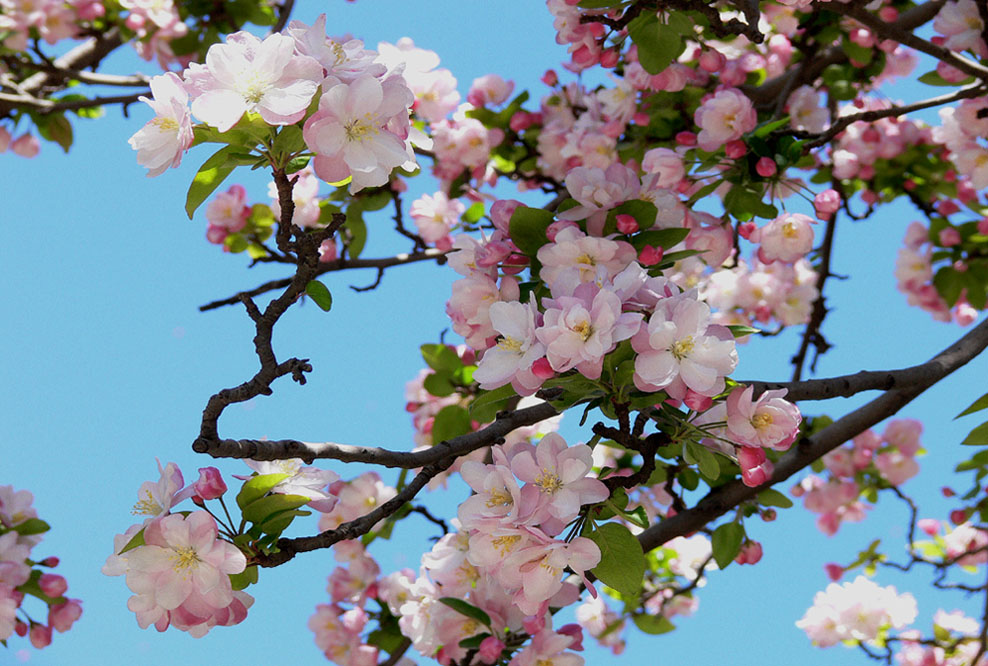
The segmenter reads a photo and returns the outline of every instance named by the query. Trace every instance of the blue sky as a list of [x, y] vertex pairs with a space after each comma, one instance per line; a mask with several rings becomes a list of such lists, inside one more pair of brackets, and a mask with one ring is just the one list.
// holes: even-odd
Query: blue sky
[[[209, 150], [192, 150], [179, 169], [146, 179], [126, 141], [152, 114], [136, 104], [127, 120], [113, 107], [102, 120], [75, 122], [76, 144], [67, 156], [50, 143], [36, 160], [0, 155], [0, 227], [3, 231], [0, 356], [0, 483], [34, 492], [38, 513], [54, 527], [35, 555], [58, 554], [73, 597], [82, 598], [85, 612], [79, 625], [39, 653], [15, 639], [0, 663], [130, 665], [202, 660], [218, 663], [257, 663], [259, 654], [282, 663], [323, 663], [305, 623], [317, 603], [326, 602], [325, 578], [335, 565], [329, 552], [305, 554], [284, 568], [263, 571], [248, 620], [237, 627], [215, 629], [205, 639], [139, 629], [126, 604], [129, 593], [122, 580], [98, 572], [112, 546], [112, 536], [132, 523], [130, 509], [141, 481], [156, 478], [155, 456], [178, 463], [190, 480], [209, 461], [190, 452], [201, 411], [210, 393], [248, 378], [255, 371], [251, 324], [239, 307], [200, 314], [196, 306], [285, 274], [275, 266], [246, 270], [246, 257], [226, 255], [204, 240], [204, 216], [188, 221], [183, 211], [185, 188]], [[377, 291], [355, 295], [346, 285], [370, 283], [373, 272], [338, 274], [325, 279], [336, 300], [329, 315], [310, 305], [292, 310], [275, 330], [278, 354], [311, 358], [315, 369], [304, 388], [283, 379], [271, 397], [231, 408], [220, 423], [223, 435], [336, 441], [409, 449], [412, 431], [404, 406], [403, 386], [422, 366], [418, 345], [435, 340], [448, 325], [443, 309], [455, 273], [421, 263], [390, 271]], [[865, 664], [869, 660], [840, 648], [816, 650], [793, 624], [826, 582], [821, 565], [829, 561], [846, 562], [879, 535], [899, 554], [905, 513], [885, 498], [866, 523], [844, 526], [834, 539], [817, 533], [812, 515], [798, 508], [782, 513], [775, 524], [751, 524], [748, 531], [766, 545], [762, 563], [711, 575], [694, 618], [677, 619], [678, 631], [658, 638], [629, 632], [625, 663], [674, 663], [685, 658], [701, 664]], [[331, 34], [349, 32], [373, 46], [405, 36], [438, 53], [465, 93], [473, 78], [493, 71], [540, 95], [539, 75], [563, 59], [548, 13], [541, 4], [439, 2], [411, 11], [407, 2], [366, 0], [352, 4], [299, 2], [295, 16], [308, 22], [325, 9]], [[891, 206], [865, 222], [841, 222], [833, 268], [852, 279], [829, 282], [826, 334], [835, 347], [818, 365], [818, 376], [907, 366], [927, 359], [963, 333], [954, 325], [937, 324], [895, 292], [892, 272], [897, 248], [913, 211]], [[957, 444], [978, 421], [950, 419], [984, 390], [985, 362], [980, 358], [907, 407], [902, 414], [925, 421], [923, 473], [904, 487], [928, 509], [922, 514], [942, 519], [950, 507], [938, 495], [954, 464], [965, 454]], [[797, 339], [794, 331], [742, 348], [738, 377], [785, 380]], [[377, 557], [385, 569], [416, 565], [431, 526], [412, 517]], [[883, 573], [877, 580], [918, 594], [922, 621], [940, 604], [948, 610], [964, 606], [964, 598], [919, 595], [929, 580], [920, 574], [910, 583]], [[365, 257], [404, 249], [387, 239], [390, 220], [369, 217], [372, 240]], [[230, 179], [247, 185], [252, 201], [267, 201], [264, 174], [244, 172]], [[841, 415], [868, 396], [804, 406], [804, 412]], [[154, 73], [154, 67], [123, 53], [107, 71]], [[571, 416], [563, 431], [570, 441], [584, 438]], [[224, 474], [245, 472], [241, 462], [220, 461]], [[604, 653], [588, 648], [589, 664], [611, 663]], [[448, 506], [459, 499], [449, 495], [436, 499]], [[333, 467], [346, 478], [359, 471]]]

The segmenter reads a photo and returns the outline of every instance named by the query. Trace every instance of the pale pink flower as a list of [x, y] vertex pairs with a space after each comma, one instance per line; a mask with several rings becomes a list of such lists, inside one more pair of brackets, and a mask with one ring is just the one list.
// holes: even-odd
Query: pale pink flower
[[889, 422], [882, 435], [882, 439], [896, 448], [906, 456], [915, 456], [921, 445], [919, 439], [923, 429], [922, 423], [914, 419], [896, 419]]
[[642, 161], [642, 170], [648, 174], [654, 174], [658, 176], [655, 185], [661, 188], [675, 188], [685, 176], [685, 169], [681, 155], [675, 151], [667, 148], [654, 148], [645, 152]]
[[193, 494], [193, 488], [184, 488], [184, 480], [181, 472], [175, 463], [169, 463], [163, 468], [158, 460], [160, 479], [156, 482], [147, 481], [142, 484], [138, 492], [138, 500], [135, 504], [132, 511], [133, 515], [142, 515], [154, 518], [162, 516], [168, 513], [172, 507]]
[[384, 483], [376, 472], [365, 472], [349, 482], [338, 481], [333, 484], [330, 491], [340, 499], [331, 511], [320, 516], [319, 527], [321, 531], [335, 529], [345, 522], [358, 518], [381, 505], [396, 495], [396, 489]]
[[412, 107], [416, 115], [429, 122], [437, 122], [443, 119], [457, 108], [460, 102], [460, 95], [457, 89], [457, 81], [448, 69], [443, 68], [420, 74], [409, 81], [409, 86], [416, 97]]
[[888, 451], [876, 455], [875, 464], [880, 474], [891, 484], [897, 486], [918, 474], [919, 470], [919, 465], [913, 457], [904, 454], [900, 451]]
[[750, 446], [768, 447], [777, 450], [787, 450], [798, 434], [801, 416], [797, 406], [783, 399], [787, 392], [786, 389], [765, 391], [753, 402], [753, 387], [737, 386], [727, 398], [727, 425], [730, 438], [738, 443]]
[[508, 100], [514, 88], [514, 82], [505, 80], [497, 74], [488, 74], [473, 80], [466, 100], [475, 107], [480, 107], [488, 105], [497, 106]]
[[414, 222], [422, 239], [428, 243], [434, 243], [446, 237], [449, 233], [460, 221], [460, 217], [466, 209], [463, 203], [457, 199], [449, 199], [445, 193], [437, 192], [432, 195], [425, 194], [412, 203], [409, 214]]
[[222, 228], [229, 232], [238, 232], [246, 225], [251, 210], [246, 204], [246, 189], [241, 185], [233, 185], [225, 192], [217, 194], [206, 207], [206, 217], [209, 225]]
[[514, 596], [514, 604], [528, 616], [543, 612], [546, 604], [563, 586], [562, 578], [564, 569], [569, 568], [581, 576], [600, 562], [600, 550], [594, 542], [585, 537], [578, 537], [569, 542], [554, 540], [534, 528], [525, 529], [536, 538], [526, 546], [517, 549], [506, 558], [499, 571], [499, 578], [507, 587], [518, 590]]
[[531, 514], [530, 522], [540, 524], [550, 519], [559, 530], [547, 529], [549, 533], [556, 533], [579, 513], [581, 505], [598, 503], [610, 496], [607, 488], [601, 481], [588, 476], [593, 465], [591, 448], [582, 443], [570, 447], [562, 437], [554, 432], [543, 437], [533, 452], [523, 451], [511, 459], [511, 469], [517, 477], [526, 483], [521, 492], [521, 499], [524, 504], [523, 511], [526, 516]]
[[225, 43], [215, 44], [207, 51], [205, 64], [207, 71], [197, 83], [198, 94], [192, 102], [192, 112], [199, 119], [223, 132], [229, 131], [247, 111], [259, 113], [266, 123], [273, 125], [290, 125], [302, 119], [323, 75], [322, 66], [311, 57], [295, 54], [295, 41], [284, 34], [271, 34], [262, 41], [252, 34], [242, 31], [230, 35]]
[[183, 153], [187, 151], [193, 140], [192, 122], [188, 106], [189, 97], [180, 78], [176, 74], [169, 72], [152, 78], [150, 82], [152, 98], [142, 96], [138, 98], [149, 105], [155, 113], [155, 117], [129, 139], [129, 143], [133, 149], [138, 151], [137, 160], [140, 165], [147, 167], [149, 177], [160, 175], [168, 168], [180, 166]]
[[948, 48], [959, 51], [969, 49], [982, 58], [988, 58], [988, 46], [981, 37], [983, 23], [975, 0], [952, 0], [942, 6], [933, 23], [933, 28], [948, 38], [944, 45]]
[[513, 657], [509, 664], [513, 666], [584, 666], [585, 662], [584, 658], [572, 652], [565, 651], [576, 642], [574, 637], [566, 634], [555, 633], [550, 630], [545, 630], [535, 635], [530, 643]]
[[364, 74], [382, 78], [388, 69], [383, 64], [374, 62], [377, 55], [376, 51], [364, 49], [362, 40], [343, 38], [331, 38], [326, 36], [326, 14], [321, 14], [310, 27], [298, 20], [294, 20], [289, 23], [286, 33], [294, 39], [296, 52], [314, 58], [323, 68], [327, 76], [332, 76], [344, 82], [350, 82]]
[[635, 250], [629, 243], [585, 235], [578, 228], [565, 228], [557, 233], [553, 242], [544, 246], [538, 250], [537, 257], [542, 266], [539, 276], [553, 291], [557, 284], [568, 279], [582, 283], [597, 280], [598, 269], [603, 268], [605, 276], [612, 277], [626, 269], [637, 257]]
[[816, 593], [812, 606], [795, 625], [805, 631], [812, 642], [821, 647], [827, 647], [845, 640], [859, 640], [874, 644], [889, 628], [901, 629], [914, 621], [918, 612], [915, 599], [908, 593], [899, 595], [893, 586], [882, 587], [862, 576], [858, 576], [854, 581], [842, 584], [830, 583], [824, 591]]
[[710, 310], [707, 305], [684, 295], [663, 300], [650, 319], [632, 339], [632, 346], [638, 353], [635, 363], [634, 383], [639, 389], [648, 392], [664, 390], [672, 397], [682, 400], [688, 388], [701, 395], [713, 396], [723, 391], [725, 376], [734, 370], [737, 363], [737, 354], [733, 337], [727, 329], [710, 323]]
[[408, 110], [413, 100], [411, 92], [399, 76], [390, 76], [382, 82], [373, 76], [363, 75], [349, 83], [332, 83], [334, 79], [327, 79], [317, 112], [306, 121], [303, 131], [306, 144], [317, 154], [312, 163], [316, 174], [328, 182], [340, 182], [351, 176], [350, 192], [354, 193], [366, 187], [386, 184], [393, 168], [406, 165], [414, 169], [414, 155], [406, 141], [409, 129]]
[[620, 163], [612, 163], [605, 169], [588, 166], [578, 166], [569, 171], [566, 177], [566, 186], [570, 194], [580, 205], [557, 214], [560, 219], [575, 220], [585, 219], [595, 213], [611, 209], [628, 200], [637, 198], [641, 183], [636, 172]]
[[735, 88], [724, 88], [703, 102], [694, 114], [694, 120], [701, 130], [697, 138], [701, 149], [713, 152], [729, 141], [738, 139], [745, 133], [754, 129], [757, 123], [757, 114], [751, 102], [745, 95]]
[[830, 114], [827, 108], [820, 106], [820, 93], [808, 85], [803, 85], [793, 91], [788, 100], [788, 106], [790, 117], [790, 126], [795, 129], [816, 133], [824, 131], [829, 125]]
[[765, 263], [771, 263], [776, 260], [791, 263], [804, 257], [813, 248], [814, 233], [811, 226], [816, 221], [805, 215], [794, 213], [779, 216], [754, 232], [749, 238], [752, 242], [760, 243], [758, 254], [759, 259]]
[[61, 633], [68, 631], [72, 626], [81, 616], [82, 612], [81, 601], [77, 599], [68, 599], [60, 604], [54, 604], [49, 607], [48, 618], [48, 623], [51, 628]]
[[485, 351], [474, 374], [474, 380], [480, 383], [481, 387], [488, 390], [511, 383], [520, 394], [529, 395], [535, 392], [544, 380], [532, 372], [533, 363], [546, 355], [545, 345], [536, 339], [537, 324], [540, 318], [533, 297], [527, 305], [516, 301], [492, 303], [489, 312], [492, 327], [499, 335], [497, 343]]

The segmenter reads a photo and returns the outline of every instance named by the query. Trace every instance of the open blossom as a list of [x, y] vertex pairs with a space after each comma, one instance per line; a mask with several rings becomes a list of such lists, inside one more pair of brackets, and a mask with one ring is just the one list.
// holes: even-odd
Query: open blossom
[[217, 194], [206, 207], [206, 217], [210, 227], [219, 227], [228, 232], [238, 232], [246, 225], [251, 210], [246, 204], [246, 189], [241, 185], [233, 185], [225, 192]]
[[625, 270], [637, 257], [635, 250], [629, 243], [585, 235], [579, 228], [567, 228], [561, 230], [555, 235], [553, 243], [545, 245], [538, 250], [537, 257], [542, 266], [540, 277], [554, 292], [562, 282], [590, 282], [597, 279], [599, 269], [604, 268], [606, 278], [610, 278]]
[[783, 262], [790, 263], [802, 258], [813, 248], [814, 235], [811, 224], [815, 224], [815, 220], [805, 215], [795, 213], [781, 215], [759, 229], [748, 238], [752, 241], [760, 243], [758, 254], [760, 260], [765, 263], [770, 263], [777, 260]]
[[785, 400], [786, 389], [765, 391], [754, 401], [752, 397], [754, 388], [737, 386], [727, 398], [727, 418], [728, 436], [738, 443], [750, 446], [766, 447], [778, 450], [787, 450], [798, 434], [801, 416], [797, 406]]
[[338, 82], [333, 85], [333, 79], [326, 80], [318, 111], [306, 121], [303, 131], [305, 142], [317, 155], [313, 160], [313, 168], [318, 176], [328, 182], [341, 182], [352, 175], [351, 194], [370, 186], [379, 186], [387, 183], [392, 169], [405, 165], [414, 168], [414, 156], [406, 142], [409, 129], [408, 110], [413, 101], [412, 94], [400, 76], [391, 75], [382, 82], [373, 76], [363, 75], [349, 83]]
[[138, 151], [137, 158], [139, 164], [148, 168], [148, 177], [160, 175], [169, 167], [177, 167], [181, 162], [182, 155], [189, 147], [193, 140], [192, 123], [188, 105], [189, 96], [177, 74], [169, 72], [152, 78], [150, 84], [152, 99], [142, 96], [138, 98], [150, 106], [156, 115], [128, 140], [133, 149]]
[[459, 223], [459, 219], [465, 210], [464, 204], [456, 199], [449, 199], [445, 193], [437, 192], [433, 195], [425, 194], [412, 203], [409, 214], [415, 223], [419, 234], [427, 243], [435, 243], [446, 237], [452, 228]]
[[497, 106], [506, 101], [514, 89], [514, 82], [505, 80], [497, 74], [488, 74], [474, 80], [468, 93], [467, 100], [472, 106], [479, 107], [488, 105]]
[[490, 307], [489, 313], [492, 327], [499, 335], [497, 343], [485, 351], [473, 376], [484, 389], [490, 390], [509, 383], [522, 395], [530, 395], [538, 389], [544, 380], [532, 371], [533, 364], [545, 355], [545, 345], [536, 338], [536, 327], [540, 317], [533, 298], [526, 304], [518, 302], [495, 302]]
[[661, 302], [650, 319], [632, 339], [632, 345], [636, 352], [634, 382], [639, 389], [645, 391], [665, 390], [676, 399], [685, 398], [687, 389], [704, 396], [714, 396], [724, 390], [724, 377], [735, 369], [738, 359], [733, 337], [727, 328], [710, 323], [710, 309], [706, 304], [685, 296], [677, 296]]
[[198, 93], [192, 103], [192, 111], [197, 118], [223, 132], [232, 128], [246, 112], [256, 112], [270, 125], [290, 125], [302, 119], [323, 75], [322, 66], [311, 57], [295, 54], [295, 40], [285, 35], [273, 34], [262, 40], [249, 33], [241, 31], [230, 35], [226, 42], [211, 46], [206, 55], [205, 70], [199, 68], [194, 79], [194, 88]]
[[234, 545], [219, 539], [216, 522], [206, 511], [196, 511], [187, 516], [173, 514], [151, 521], [144, 530], [144, 544], [118, 557], [125, 569], [104, 567], [104, 572], [114, 575], [126, 573], [126, 583], [134, 594], [128, 602], [128, 608], [135, 612], [142, 629], [154, 624], [160, 632], [172, 625], [197, 637], [204, 635], [215, 625], [228, 626], [242, 621], [253, 599], [244, 593], [232, 591], [229, 575], [243, 572], [246, 566], [246, 558]]
[[873, 642], [889, 628], [901, 629], [915, 620], [918, 613], [915, 599], [908, 593], [899, 595], [893, 586], [881, 587], [861, 575], [853, 581], [839, 585], [831, 582], [824, 591], [816, 593], [812, 606], [795, 625], [805, 631], [812, 642], [821, 647], [828, 647], [845, 640], [855, 640]]
[[[340, 479], [335, 472], [304, 465], [302, 459], [287, 459], [286, 460], [264, 461], [245, 460], [246, 464], [259, 475], [277, 474], [288, 475], [271, 488], [271, 492], [278, 494], [297, 495], [309, 498], [308, 507], [321, 512], [330, 512], [334, 507], [338, 498], [326, 488]], [[237, 477], [244, 479], [251, 477]]]
[[148, 481], [143, 483], [138, 492], [138, 500], [135, 504], [132, 512], [136, 515], [145, 515], [153, 518], [167, 514], [172, 507], [192, 495], [193, 491], [191, 487], [183, 489], [184, 481], [181, 471], [175, 463], [169, 463], [163, 468], [158, 460], [158, 468], [161, 475], [159, 481], [155, 482]]
[[732, 88], [724, 88], [703, 102], [694, 115], [694, 120], [701, 130], [697, 138], [699, 147], [707, 151], [715, 151], [729, 141], [738, 139], [745, 133], [754, 129], [757, 123], [757, 114], [750, 100], [739, 90]]

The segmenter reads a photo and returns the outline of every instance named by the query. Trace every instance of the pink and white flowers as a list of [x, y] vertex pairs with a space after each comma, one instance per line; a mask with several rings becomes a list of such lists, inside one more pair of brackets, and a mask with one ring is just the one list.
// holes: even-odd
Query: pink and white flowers
[[150, 84], [153, 98], [141, 97], [139, 99], [149, 105], [156, 115], [128, 140], [133, 149], [138, 151], [137, 158], [138, 163], [148, 168], [147, 176], [151, 177], [159, 175], [170, 167], [176, 167], [181, 163], [182, 155], [189, 147], [193, 140], [192, 122], [188, 104], [189, 96], [180, 78], [175, 74], [170, 72], [152, 78]]

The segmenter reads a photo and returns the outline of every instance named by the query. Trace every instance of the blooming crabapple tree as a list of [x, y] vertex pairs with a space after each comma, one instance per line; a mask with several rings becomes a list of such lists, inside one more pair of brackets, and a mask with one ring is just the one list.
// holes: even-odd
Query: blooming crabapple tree
[[[124, 577], [139, 626], [202, 635], [247, 620], [260, 570], [329, 547], [338, 564], [308, 625], [328, 660], [341, 664], [410, 663], [410, 650], [443, 664], [580, 664], [585, 633], [619, 654], [632, 624], [646, 634], [666, 633], [696, 609], [708, 571], [759, 562], [764, 548], [745, 528], [793, 504], [776, 486], [799, 474], [791, 490], [830, 535], [888, 494], [908, 507], [906, 558], [892, 557], [876, 542], [844, 564], [827, 565], [832, 582], [796, 624], [820, 647], [843, 643], [889, 664], [988, 665], [988, 621], [939, 610], [931, 632], [915, 626], [916, 600], [862, 576], [838, 585], [848, 571], [932, 570], [932, 586], [988, 596], [988, 586], [954, 582], [988, 562], [987, 453], [980, 450], [957, 467], [976, 476], [946, 523], [925, 515], [900, 486], [919, 472], [922, 424], [893, 414], [988, 347], [988, 323], [976, 325], [953, 345], [914, 367], [804, 380], [806, 365], [828, 350], [826, 292], [837, 223], [880, 216], [884, 205], [904, 196], [922, 219], [906, 227], [895, 276], [908, 301], [948, 324], [972, 326], [986, 305], [988, 260], [988, 7], [974, 0], [722, 1], [548, 0], [548, 16], [569, 53], [563, 76], [547, 70], [539, 101], [496, 72], [475, 80], [464, 97], [436, 54], [405, 39], [371, 49], [357, 39], [327, 36], [347, 27], [289, 20], [292, 4], [232, 3], [50, 2], [37, 9], [1, 0], [0, 147], [28, 157], [39, 150], [32, 131], [69, 149], [73, 129], [66, 112], [90, 117], [107, 105], [145, 101], [155, 115], [129, 139], [149, 176], [161, 176], [191, 151], [209, 152], [188, 190], [185, 212], [205, 209], [207, 241], [257, 262], [284, 264], [289, 276], [205, 305], [203, 311], [239, 304], [254, 325], [258, 372], [208, 399], [192, 449], [215, 458], [242, 458], [249, 465], [234, 496], [217, 467], [203, 466], [191, 484], [173, 462], [140, 487], [134, 512], [144, 518], [117, 536], [103, 572]], [[364, 267], [383, 273], [418, 261], [457, 273], [445, 310], [463, 344], [427, 343], [421, 349], [426, 368], [405, 387], [415, 434], [410, 450], [221, 436], [218, 421], [228, 406], [271, 393], [282, 376], [304, 385], [313, 363], [277, 355], [271, 337], [282, 316], [302, 299], [330, 312], [333, 296], [321, 276]], [[65, 579], [35, 570], [29, 551], [47, 526], [29, 513], [30, 494], [0, 486], [0, 638], [26, 634], [39, 647], [79, 616], [80, 602], [64, 598]], [[421, 514], [444, 532], [416, 570], [383, 572], [372, 554], [374, 540], [397, 538], [411, 513]], [[766, 344], [785, 326], [802, 330], [791, 379], [731, 377], [749, 339]], [[92, 73], [112, 49], [129, 42], [167, 71], [151, 78]], [[387, 209], [409, 251], [385, 258], [363, 256], [369, 230], [363, 215]], [[940, 93], [902, 105], [885, 100], [880, 85], [918, 70], [918, 85]], [[845, 415], [809, 414], [807, 402], [873, 390], [881, 395]], [[416, 498], [448, 483], [464, 493], [455, 515], [436, 516]], [[240, 166], [270, 171], [272, 182], [263, 202], [228, 180]], [[555, 425], [564, 411], [586, 428], [585, 443], [566, 442]], [[406, 202], [409, 180], [430, 172], [435, 192]], [[48, 624], [31, 619], [21, 607], [26, 593], [49, 605]], [[123, 97], [75, 91], [106, 85], [143, 88]], [[320, 515], [314, 536], [284, 536], [314, 512]], [[82, 40], [57, 59], [45, 54], [43, 45]], [[962, 443], [988, 446], [988, 424], [981, 424]], [[938, 108], [940, 123], [931, 128], [908, 114]], [[511, 184], [542, 203], [527, 205], [504, 195]], [[345, 462], [395, 469], [349, 474]], [[604, 71], [593, 89], [570, 75]], [[966, 415], [988, 408], [988, 396], [974, 396]], [[576, 622], [562, 625], [557, 610], [573, 606]], [[315, 461], [337, 460], [334, 472]]]

